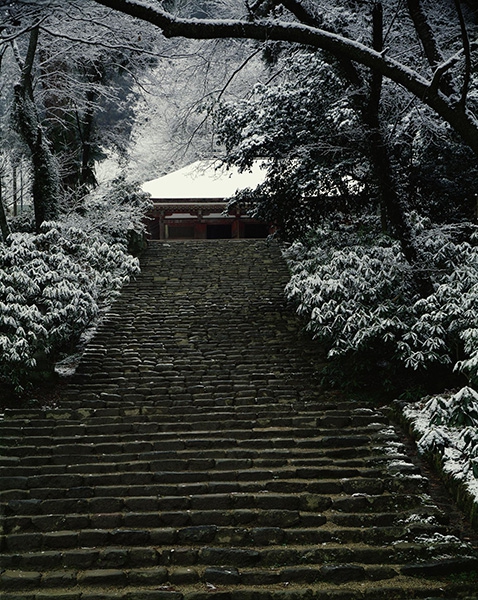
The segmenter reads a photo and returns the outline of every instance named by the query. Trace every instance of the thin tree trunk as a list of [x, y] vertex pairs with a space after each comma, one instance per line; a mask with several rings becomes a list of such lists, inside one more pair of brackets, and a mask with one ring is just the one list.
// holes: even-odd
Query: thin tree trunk
[[9, 234], [10, 234], [10, 230], [7, 219], [6, 214], [5, 208], [3, 202], [2, 178], [0, 175], [0, 229], [4, 243], [6, 241]]
[[[380, 108], [383, 77], [379, 72], [373, 72], [371, 77], [369, 101], [363, 112], [364, 120], [369, 129], [369, 152], [376, 176], [378, 180], [380, 195], [380, 204], [386, 216], [392, 235], [400, 241], [402, 251], [406, 259], [411, 266], [414, 280], [420, 294], [424, 297], [428, 296], [433, 290], [432, 282], [421, 269], [419, 258], [414, 242], [412, 230], [405, 214], [405, 208], [401, 202], [388, 145], [383, 134], [380, 121]], [[375, 3], [372, 13], [373, 31], [373, 48], [380, 53], [383, 49], [383, 9], [381, 3]]]
[[93, 148], [92, 144], [93, 140], [95, 117], [94, 107], [95, 95], [94, 91], [90, 90], [87, 94], [87, 107], [83, 121], [83, 128], [81, 134], [82, 151], [81, 156], [80, 186], [85, 189], [96, 186], [97, 184], [94, 169]]
[[17, 168], [16, 164], [13, 164], [12, 169], [12, 181], [13, 203], [13, 215], [16, 216], [18, 215], [18, 200], [17, 177]]

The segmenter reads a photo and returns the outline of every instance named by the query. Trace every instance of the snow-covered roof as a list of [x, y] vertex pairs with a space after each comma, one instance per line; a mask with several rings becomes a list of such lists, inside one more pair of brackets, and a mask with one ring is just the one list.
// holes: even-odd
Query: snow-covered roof
[[248, 188], [253, 189], [265, 179], [266, 169], [263, 161], [255, 161], [251, 169], [241, 172], [235, 167], [228, 168], [219, 160], [202, 160], [193, 163], [183, 168], [159, 178], [147, 182], [142, 185], [142, 190], [152, 195], [152, 199], [164, 200], [175, 199], [215, 199], [230, 198], [238, 191]]

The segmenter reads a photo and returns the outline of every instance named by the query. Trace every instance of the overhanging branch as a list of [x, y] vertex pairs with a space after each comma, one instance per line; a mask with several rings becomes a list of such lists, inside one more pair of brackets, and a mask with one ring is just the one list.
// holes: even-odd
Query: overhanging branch
[[456, 130], [478, 156], [478, 121], [457, 104], [432, 87], [432, 82], [405, 65], [354, 40], [314, 27], [290, 22], [270, 21], [219, 20], [179, 18], [143, 0], [94, 0], [99, 4], [119, 11], [152, 24], [160, 29], [166, 37], [182, 37], [192, 39], [250, 39], [264, 41], [282, 41], [315, 47], [330, 52], [338, 57], [343, 57], [363, 65], [402, 86], [421, 101], [429, 106]]

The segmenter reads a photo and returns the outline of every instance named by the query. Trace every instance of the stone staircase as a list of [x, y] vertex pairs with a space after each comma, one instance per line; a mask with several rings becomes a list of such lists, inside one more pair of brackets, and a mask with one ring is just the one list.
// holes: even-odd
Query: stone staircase
[[389, 421], [385, 410], [358, 404], [321, 390], [317, 372], [322, 360], [316, 345], [300, 333], [300, 324], [282, 295], [288, 274], [277, 244], [266, 241], [152, 243], [142, 260], [143, 274], [127, 287], [94, 338], [66, 390], [60, 406], [41, 409], [7, 410], [0, 422], [0, 494], [2, 522], [0, 593], [1, 600], [209, 600], [329, 600], [439, 598], [478, 598], [476, 549], [464, 540], [465, 532], [450, 518], [455, 508], [435, 501], [427, 479], [407, 449], [407, 443]]

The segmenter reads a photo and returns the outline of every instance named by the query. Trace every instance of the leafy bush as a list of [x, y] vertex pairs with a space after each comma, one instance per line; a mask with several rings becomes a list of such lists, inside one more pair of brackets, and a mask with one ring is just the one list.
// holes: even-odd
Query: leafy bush
[[422, 411], [429, 416], [431, 425], [443, 425], [451, 427], [478, 427], [478, 393], [469, 387], [465, 387], [452, 396], [434, 396], [427, 400], [423, 407]]
[[404, 409], [404, 414], [412, 423], [419, 437], [418, 448], [421, 453], [441, 454], [445, 471], [452, 473], [455, 478], [459, 480], [472, 481], [478, 477], [478, 393], [469, 387], [465, 387], [453, 394], [449, 393], [425, 398], [421, 401]]
[[134, 205], [123, 203], [122, 192], [116, 189], [122, 201], [112, 195], [105, 199], [97, 195], [85, 200], [81, 213], [75, 212], [65, 216], [62, 221], [43, 223], [40, 233], [17, 232], [10, 235], [6, 243], [0, 246], [0, 380], [20, 391], [40, 370], [46, 374], [52, 371], [55, 360], [62, 354], [73, 350], [83, 332], [94, 323], [101, 311], [109, 305], [129, 278], [140, 270], [138, 260], [128, 253], [127, 244], [131, 232], [140, 232], [145, 199], [138, 199]]
[[364, 221], [361, 226], [325, 224], [310, 235], [307, 243], [295, 242], [285, 253], [293, 274], [287, 288], [288, 297], [297, 304], [299, 313], [307, 318], [309, 331], [327, 347], [329, 358], [343, 359], [352, 358], [355, 365], [367, 363], [371, 369], [385, 363], [408, 371], [423, 372], [440, 365], [448, 365], [450, 372], [458, 356], [462, 359], [456, 365], [456, 369], [467, 374], [473, 382], [478, 380], [478, 329], [475, 322], [478, 309], [478, 252], [476, 231], [467, 236], [463, 235], [464, 226], [433, 226], [428, 220], [412, 215], [415, 239], [423, 265], [433, 280], [433, 293], [425, 298], [419, 296], [413, 284], [412, 268], [403, 256], [397, 242], [379, 233], [372, 220]]

